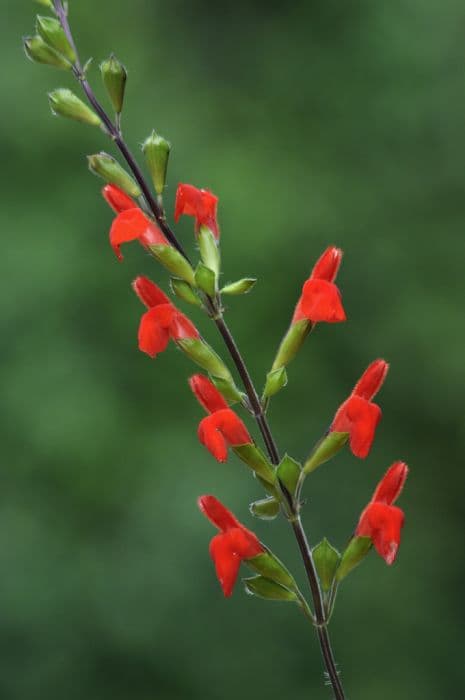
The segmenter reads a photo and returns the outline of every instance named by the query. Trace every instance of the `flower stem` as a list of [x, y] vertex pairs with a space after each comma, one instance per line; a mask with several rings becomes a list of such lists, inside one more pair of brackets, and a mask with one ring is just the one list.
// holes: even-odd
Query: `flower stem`
[[[90, 104], [101, 119], [109, 135], [120, 151], [138, 183], [148, 206], [159, 226], [170, 243], [188, 260], [188, 256], [166, 220], [164, 210], [153, 196], [144, 176], [123, 137], [118, 124], [111, 119], [96, 97], [86, 77], [80, 61], [62, 0], [53, 0], [54, 10], [70, 43], [74, 49], [77, 58], [72, 71], [79, 82]], [[307, 607], [305, 611], [316, 627], [325, 666], [336, 700], [346, 700], [338, 674], [330, 641], [322, 596], [310, 546], [301, 522], [295, 499], [288, 499], [289, 517], [299, 548], [311, 590], [315, 614], [313, 619]], [[274, 465], [278, 465], [280, 461], [279, 452], [258, 394], [235, 340], [223, 317], [218, 311], [218, 303], [207, 295], [206, 300], [207, 308], [219, 331], [240, 376], [249, 401], [252, 412], [262, 436], [271, 461]]]

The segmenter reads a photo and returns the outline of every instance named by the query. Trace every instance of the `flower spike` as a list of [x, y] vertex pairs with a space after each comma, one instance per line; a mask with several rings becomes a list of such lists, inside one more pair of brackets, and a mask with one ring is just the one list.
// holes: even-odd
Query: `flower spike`
[[352, 453], [357, 457], [364, 458], [369, 454], [375, 435], [377, 426], [382, 416], [382, 412], [379, 406], [370, 400], [380, 389], [387, 373], [389, 365], [383, 360], [377, 360], [369, 366], [355, 386], [353, 392], [337, 411], [330, 429], [331, 432], [344, 432], [349, 433], [349, 442]]
[[195, 217], [195, 229], [197, 233], [203, 224], [210, 229], [218, 241], [220, 234], [217, 219], [217, 212], [218, 198], [211, 192], [204, 189], [200, 189], [188, 184], [179, 184], [177, 189], [175, 205], [175, 221], [177, 222], [182, 214]]
[[205, 495], [198, 499], [199, 510], [221, 531], [210, 542], [210, 555], [215, 565], [216, 573], [225, 597], [229, 597], [233, 591], [241, 562], [257, 556], [265, 551], [255, 534], [243, 526], [227, 508], [213, 496]]

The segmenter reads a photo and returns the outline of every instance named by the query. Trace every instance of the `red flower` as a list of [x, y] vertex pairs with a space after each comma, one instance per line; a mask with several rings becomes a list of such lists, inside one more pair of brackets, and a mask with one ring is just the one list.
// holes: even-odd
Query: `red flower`
[[214, 562], [217, 576], [225, 596], [229, 597], [232, 593], [237, 577], [241, 561], [255, 557], [265, 551], [255, 534], [243, 526], [225, 506], [212, 495], [204, 495], [198, 499], [198, 504], [201, 511], [221, 532], [210, 541], [210, 554]]
[[185, 316], [173, 305], [162, 291], [152, 282], [148, 278], [140, 276], [133, 283], [134, 290], [144, 305], [149, 309], [141, 318], [138, 335], [139, 349], [154, 359], [159, 352], [165, 351], [170, 339], [175, 341], [186, 338], [199, 338], [199, 333], [190, 320]]
[[334, 283], [342, 258], [342, 250], [330, 245], [315, 264], [309, 279], [304, 284], [301, 296], [298, 302], [293, 316], [292, 323], [305, 319], [313, 323], [322, 322], [340, 322], [346, 320], [346, 315], [342, 305], [340, 291]]
[[394, 562], [400, 544], [401, 532], [404, 522], [404, 514], [402, 510], [392, 504], [400, 494], [408, 474], [408, 466], [402, 462], [396, 462], [388, 470], [378, 485], [370, 502], [361, 515], [355, 534], [357, 536], [370, 537], [377, 551], [389, 566]]
[[332, 424], [330, 430], [336, 432], [348, 432], [351, 451], [357, 457], [364, 458], [368, 455], [374, 439], [376, 428], [382, 416], [381, 408], [370, 400], [381, 388], [388, 370], [389, 365], [383, 360], [379, 360], [373, 362], [367, 369], [357, 383], [350, 397], [339, 407]]
[[145, 247], [152, 245], [169, 245], [169, 244], [159, 227], [145, 215], [141, 209], [134, 203], [132, 199], [121, 190], [114, 185], [107, 185], [102, 191], [105, 199], [109, 204], [117, 213], [110, 230], [110, 243], [119, 260], [123, 259], [120, 250], [121, 244], [135, 240], [138, 240]]
[[228, 446], [235, 446], [252, 443], [252, 439], [244, 423], [228, 405], [224, 398], [209, 379], [202, 375], [194, 375], [189, 381], [192, 390], [199, 402], [206, 411], [211, 414], [201, 421], [198, 428], [198, 436], [200, 441], [219, 462], [226, 462], [228, 454]]
[[188, 184], [179, 184], [177, 189], [175, 205], [175, 221], [177, 222], [182, 214], [195, 217], [195, 228], [197, 233], [201, 225], [207, 226], [213, 233], [216, 239], [219, 239], [219, 229], [217, 221], [217, 213], [218, 197], [209, 191], [204, 189], [200, 189]]
[[189, 385], [202, 407], [209, 413], [213, 413], [220, 410], [229, 408], [227, 402], [209, 379], [203, 375], [198, 374], [193, 376], [189, 380]]

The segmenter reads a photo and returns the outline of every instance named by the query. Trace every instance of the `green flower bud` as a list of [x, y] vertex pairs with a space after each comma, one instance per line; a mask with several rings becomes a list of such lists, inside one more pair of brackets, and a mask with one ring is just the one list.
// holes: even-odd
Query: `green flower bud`
[[237, 295], [248, 294], [255, 285], [258, 279], [254, 278], [244, 278], [234, 282], [226, 285], [222, 288], [221, 292], [225, 294], [233, 295]]
[[295, 593], [280, 585], [262, 576], [257, 576], [255, 577], [243, 579], [244, 586], [247, 593], [264, 599], [269, 600], [288, 602], [297, 602], [297, 597]]
[[101, 63], [100, 68], [103, 82], [114, 109], [117, 114], [121, 113], [123, 107], [125, 88], [127, 77], [127, 72], [123, 64], [112, 54], [110, 57]]
[[88, 164], [90, 171], [103, 179], [107, 182], [115, 185], [132, 197], [136, 198], [141, 195], [141, 190], [138, 184], [114, 158], [105, 152], [100, 153], [87, 156]]
[[269, 398], [277, 393], [286, 386], [288, 381], [285, 366], [275, 370], [268, 373], [264, 390], [263, 394], [263, 398]]
[[155, 190], [158, 195], [162, 195], [165, 186], [168, 162], [171, 148], [171, 144], [161, 136], [157, 135], [153, 130], [152, 133], [145, 141], [142, 146], [142, 150], [145, 156], [146, 160], [153, 182]]
[[325, 537], [319, 544], [314, 547], [312, 552], [313, 558], [319, 577], [322, 588], [326, 592], [330, 589], [334, 579], [335, 574], [340, 562], [341, 556], [337, 550], [332, 546]]
[[279, 465], [277, 471], [277, 475], [280, 482], [291, 496], [294, 496], [301, 473], [301, 465], [295, 460], [286, 454]]
[[252, 515], [263, 520], [273, 520], [278, 516], [280, 509], [279, 501], [273, 497], [269, 497], [255, 501], [250, 504], [249, 509]]
[[27, 56], [31, 61], [56, 67], [60, 69], [70, 70], [72, 66], [67, 59], [50, 46], [38, 35], [24, 38], [23, 43], [24, 49]]
[[42, 16], [37, 16], [37, 25], [36, 23], [37, 32], [46, 43], [60, 54], [64, 56], [72, 63], [74, 63], [76, 59], [76, 54], [67, 37], [59, 21], [54, 18]]
[[81, 100], [69, 89], [63, 88], [49, 93], [49, 102], [53, 114], [76, 120], [90, 125], [97, 126], [101, 126], [101, 119]]

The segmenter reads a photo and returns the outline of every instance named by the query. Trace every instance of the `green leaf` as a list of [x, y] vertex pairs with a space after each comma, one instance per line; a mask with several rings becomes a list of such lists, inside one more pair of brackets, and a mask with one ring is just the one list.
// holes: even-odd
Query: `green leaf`
[[221, 289], [221, 293], [231, 295], [241, 295], [249, 293], [256, 283], [258, 279], [254, 278], [244, 278], [235, 282], [227, 284]]
[[245, 564], [264, 577], [289, 589], [294, 590], [296, 589], [296, 584], [294, 579], [290, 573], [284, 565], [273, 553], [268, 550], [265, 552], [245, 561]]
[[280, 503], [275, 497], [268, 497], [256, 501], [250, 504], [249, 508], [252, 515], [263, 520], [272, 520], [276, 518], [280, 510]]
[[277, 475], [279, 480], [284, 486], [291, 496], [294, 496], [301, 472], [301, 464], [286, 454], [283, 458], [277, 470]]
[[336, 573], [336, 580], [340, 581], [344, 578], [366, 557], [372, 546], [372, 540], [368, 537], [360, 537], [356, 536], [351, 539], [347, 547], [343, 553], [342, 558]]
[[330, 432], [319, 442], [305, 463], [303, 469], [305, 474], [308, 474], [337, 454], [345, 445], [349, 437], [349, 433], [345, 432]]
[[266, 482], [272, 485], [275, 483], [276, 474], [272, 466], [266, 458], [263, 452], [255, 444], [251, 443], [233, 447], [234, 451], [240, 459], [256, 473], [262, 479]]
[[314, 561], [319, 577], [322, 588], [325, 592], [329, 590], [333, 582], [336, 571], [341, 559], [341, 555], [329, 542], [325, 537], [319, 544], [315, 546], [312, 552]]
[[283, 388], [286, 386], [288, 381], [287, 374], [285, 367], [281, 367], [277, 369], [272, 371], [267, 374], [266, 382], [263, 394], [263, 398], [268, 398], [276, 394]]
[[297, 598], [296, 594], [282, 586], [268, 579], [261, 576], [257, 576], [255, 577], [243, 579], [245, 589], [248, 594], [268, 600], [288, 602], [297, 602]]
[[199, 263], [196, 269], [195, 274], [195, 282], [198, 287], [204, 292], [211, 297], [215, 296], [216, 290], [216, 275], [214, 271], [202, 263]]

